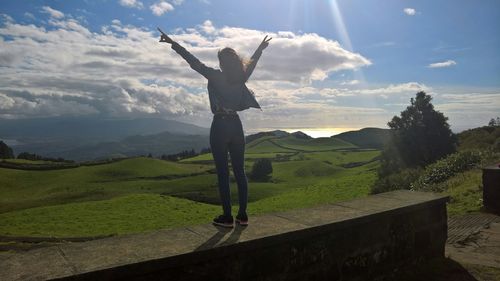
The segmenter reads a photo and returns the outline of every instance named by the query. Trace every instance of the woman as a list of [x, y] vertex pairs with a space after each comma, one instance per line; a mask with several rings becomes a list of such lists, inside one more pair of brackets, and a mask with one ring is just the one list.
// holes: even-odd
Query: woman
[[218, 52], [220, 70], [206, 66], [190, 53], [167, 35], [160, 30], [162, 34], [160, 42], [170, 43], [173, 49], [187, 61], [190, 67], [205, 77], [208, 81], [208, 90], [211, 110], [214, 115], [210, 131], [210, 144], [217, 171], [219, 192], [222, 203], [223, 214], [213, 219], [214, 226], [233, 227], [233, 219], [231, 209], [229, 182], [228, 151], [231, 157], [231, 161], [238, 188], [239, 209], [236, 218], [236, 223], [243, 226], [248, 225], [248, 217], [246, 212], [248, 193], [248, 186], [244, 166], [244, 160], [245, 140], [242, 125], [237, 112], [253, 107], [260, 108], [253, 94], [245, 85], [256, 65], [263, 51], [268, 45], [271, 38], [265, 37], [251, 58], [249, 62], [244, 62], [232, 48], [224, 48]]

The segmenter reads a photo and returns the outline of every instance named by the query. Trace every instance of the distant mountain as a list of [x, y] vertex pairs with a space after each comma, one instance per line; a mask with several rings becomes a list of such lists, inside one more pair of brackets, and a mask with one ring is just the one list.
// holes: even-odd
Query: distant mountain
[[[0, 137], [14, 150], [15, 154], [26, 151], [48, 157], [61, 157], [74, 160], [79, 160], [83, 158], [91, 159], [89, 155], [78, 155], [78, 153], [89, 153], [87, 148], [95, 146], [98, 151], [104, 151], [104, 147], [108, 147], [110, 154], [119, 149], [112, 145], [120, 146], [125, 138], [132, 136], [150, 135], [168, 132], [177, 141], [175, 136], [179, 135], [179, 138], [184, 138], [186, 143], [190, 144], [188, 135], [208, 136], [209, 129], [190, 124], [157, 118], [118, 119], [91, 117], [56, 117], [52, 118], [0, 120]], [[164, 153], [173, 153], [178, 152], [170, 149]], [[166, 145], [170, 142], [164, 140]], [[103, 153], [94, 153], [100, 155]]]
[[331, 138], [339, 139], [353, 144], [361, 148], [369, 148], [382, 149], [387, 142], [389, 141], [390, 137], [390, 129], [370, 128], [364, 128], [357, 131], [351, 131], [332, 136]]
[[208, 134], [209, 129], [177, 121], [158, 118], [147, 118], [125, 119], [110, 118], [90, 117], [55, 117], [51, 118], [23, 119], [0, 119], [0, 138], [13, 139], [18, 139], [43, 138], [68, 138], [75, 137], [88, 139], [105, 140], [117, 140], [127, 136], [138, 135], [154, 134], [167, 131], [172, 133], [189, 134]]
[[64, 151], [58, 152], [57, 155], [66, 159], [81, 161], [115, 157], [118, 155], [127, 157], [152, 154], [155, 158], [165, 154], [173, 154], [185, 150], [189, 150], [193, 149], [198, 152], [203, 148], [209, 147], [209, 135], [197, 135], [175, 134], [168, 132], [164, 132], [159, 134], [130, 136], [120, 141], [112, 142], [106, 142], [89, 145], [80, 146], [80, 147]]

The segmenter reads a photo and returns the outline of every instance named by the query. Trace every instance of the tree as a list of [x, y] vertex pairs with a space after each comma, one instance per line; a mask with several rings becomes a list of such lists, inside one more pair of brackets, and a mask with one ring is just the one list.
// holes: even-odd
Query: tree
[[6, 144], [2, 141], [0, 141], [0, 159], [10, 159], [15, 158], [14, 155], [13, 150]]
[[402, 112], [400, 116], [394, 116], [388, 124], [390, 128], [390, 139], [381, 154], [381, 163], [378, 173], [379, 177], [372, 187], [372, 192], [375, 193], [388, 191], [396, 189], [409, 189], [412, 183], [418, 178], [420, 173], [425, 166], [456, 151], [457, 138], [451, 131], [446, 117], [440, 112], [435, 110], [431, 102], [432, 97], [424, 92], [418, 92], [415, 97], [410, 100], [410, 105]]
[[494, 118], [490, 119], [489, 124], [488, 122], [488, 126], [492, 127], [499, 126], [500, 126], [500, 117], [496, 117], [496, 119]]
[[35, 161], [38, 160], [42, 160], [42, 158], [41, 156], [34, 153], [24, 152], [22, 152], [18, 154], [17, 159], [22, 159]]
[[259, 159], [254, 162], [251, 173], [251, 178], [255, 180], [261, 181], [265, 181], [269, 180], [270, 176], [273, 171], [272, 164], [270, 160], [266, 158], [262, 158], [264, 159]]
[[432, 97], [421, 91], [416, 94], [416, 97], [410, 100], [411, 104], [401, 114], [401, 116], [394, 116], [388, 125], [391, 129], [392, 137], [388, 147], [382, 152], [382, 174], [387, 173], [391, 170], [396, 172], [404, 168], [410, 168], [423, 167], [456, 151], [457, 137], [452, 133], [446, 117], [440, 112], [435, 110], [431, 102]]

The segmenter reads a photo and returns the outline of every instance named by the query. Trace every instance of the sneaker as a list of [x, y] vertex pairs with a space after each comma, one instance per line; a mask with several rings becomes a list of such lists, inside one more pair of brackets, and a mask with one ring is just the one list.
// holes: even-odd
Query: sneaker
[[221, 215], [213, 219], [213, 225], [224, 227], [231, 228], [234, 226], [233, 223], [233, 217], [231, 216], [227, 216]]
[[236, 223], [242, 226], [247, 226], [248, 224], [248, 216], [246, 214], [242, 215], [238, 214], [236, 217]]

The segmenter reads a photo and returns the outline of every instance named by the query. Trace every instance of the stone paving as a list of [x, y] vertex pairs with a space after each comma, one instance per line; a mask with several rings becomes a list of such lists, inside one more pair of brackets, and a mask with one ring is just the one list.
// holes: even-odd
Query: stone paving
[[452, 244], [459, 243], [466, 240], [470, 236], [477, 233], [483, 229], [488, 227], [493, 222], [500, 223], [500, 216], [492, 214], [486, 213], [473, 213], [455, 217], [449, 218], [448, 223], [448, 239], [447, 243]]
[[[462, 216], [462, 217], [453, 218], [449, 220], [449, 236], [446, 248], [446, 256], [459, 263], [479, 280], [500, 280], [500, 216], [486, 213], [476, 213]], [[488, 271], [493, 271], [493, 274], [488, 274]]]

